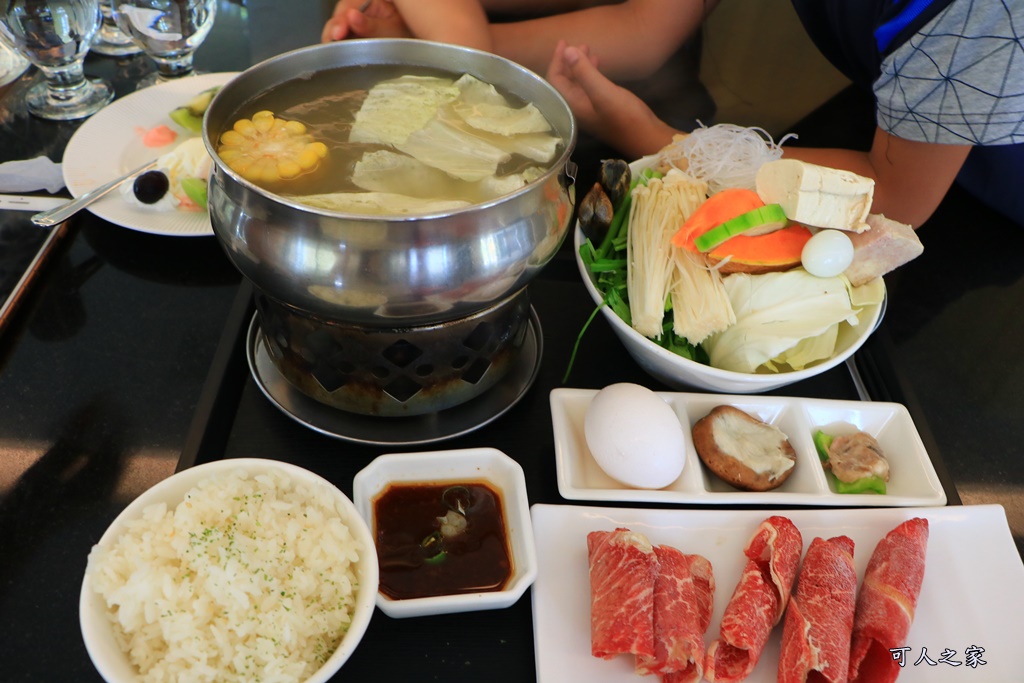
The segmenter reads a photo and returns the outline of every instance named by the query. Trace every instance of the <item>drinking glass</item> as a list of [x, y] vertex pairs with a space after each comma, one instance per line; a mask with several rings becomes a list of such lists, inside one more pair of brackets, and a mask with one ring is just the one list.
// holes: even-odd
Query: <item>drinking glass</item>
[[127, 35], [156, 63], [157, 72], [141, 80], [139, 87], [145, 87], [156, 83], [194, 75], [193, 54], [206, 37], [213, 25], [216, 12], [217, 0], [113, 0], [113, 14], [118, 27]]
[[6, 0], [0, 3], [0, 31], [8, 43], [43, 72], [46, 81], [30, 88], [26, 94], [26, 104], [29, 112], [42, 118], [58, 120], [76, 119], [91, 115], [111, 101], [114, 95], [113, 87], [102, 79], [85, 79], [83, 67], [84, 58], [101, 23], [101, 15], [97, 0]]
[[102, 25], [92, 44], [91, 52], [117, 57], [137, 54], [142, 51], [132, 40], [119, 29], [114, 19], [111, 0], [99, 0], [100, 9], [103, 17]]
[[7, 44], [3, 38], [2, 32], [0, 32], [0, 86], [6, 85], [20, 77], [27, 69], [29, 65], [28, 61], [23, 57], [12, 47]]

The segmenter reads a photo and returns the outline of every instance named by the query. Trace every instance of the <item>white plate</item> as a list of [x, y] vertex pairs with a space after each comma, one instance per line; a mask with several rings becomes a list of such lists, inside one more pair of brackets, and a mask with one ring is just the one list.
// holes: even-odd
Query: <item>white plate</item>
[[[893, 527], [914, 516], [926, 517], [931, 525], [926, 570], [913, 625], [904, 646], [912, 648], [899, 682], [960, 683], [967, 681], [1006, 683], [1021, 681], [1020, 633], [1024, 632], [1024, 567], [1015, 547], [1002, 506], [973, 506], [917, 509], [803, 510], [768, 512], [761, 510], [647, 510], [535, 505], [532, 514], [540, 566], [532, 592], [536, 662], [538, 682], [634, 683], [643, 679], [636, 677], [629, 656], [606, 661], [590, 655], [590, 605], [586, 534], [593, 530], [611, 530], [621, 525], [646, 534], [653, 543], [665, 543], [688, 553], [700, 553], [712, 563], [716, 586], [713, 619], [705, 639], [707, 643], [718, 636], [720, 619], [744, 566], [743, 548], [759, 523], [770, 514], [785, 514], [800, 528], [806, 548], [813, 538], [846, 534], [856, 542], [855, 561], [860, 579], [876, 543]], [[748, 683], [775, 682], [781, 626], [777, 627]], [[972, 646], [983, 648], [984, 666], [914, 665], [925, 647], [931, 660], [938, 660], [944, 649], [956, 650], [955, 660], [965, 662], [965, 650]]]
[[[62, 163], [63, 176], [68, 189], [75, 198], [170, 151], [184, 140], [195, 136], [171, 121], [169, 113], [205, 89], [228, 82], [237, 73], [211, 73], [149, 87], [118, 99], [85, 121], [72, 137], [66, 147]], [[91, 212], [112, 223], [135, 230], [154, 234], [184, 236], [204, 236], [214, 234], [207, 212], [172, 211], [168, 212], [145, 211], [124, 201], [117, 189], [88, 207]], [[158, 148], [149, 148], [142, 144], [138, 130], [148, 130], [161, 124], [167, 125], [179, 134], [174, 144]]]
[[[942, 506], [947, 498], [907, 408], [895, 403], [827, 400], [781, 397], [726, 395], [673, 392], [656, 392], [675, 410], [683, 426], [687, 460], [679, 479], [661, 490], [629, 488], [608, 476], [597, 464], [588, 449], [584, 433], [584, 417], [595, 390], [557, 388], [550, 393], [559, 492], [565, 499], [657, 503], [806, 505], [825, 506]], [[734, 406], [778, 428], [787, 435], [796, 452], [797, 463], [791, 477], [778, 488], [767, 492], [746, 492], [732, 487], [711, 473], [700, 460], [694, 448], [691, 433], [693, 424], [720, 404]], [[875, 436], [890, 462], [890, 478], [886, 495], [835, 493], [815, 451], [811, 435], [818, 429], [834, 434], [853, 432], [855, 428]]]

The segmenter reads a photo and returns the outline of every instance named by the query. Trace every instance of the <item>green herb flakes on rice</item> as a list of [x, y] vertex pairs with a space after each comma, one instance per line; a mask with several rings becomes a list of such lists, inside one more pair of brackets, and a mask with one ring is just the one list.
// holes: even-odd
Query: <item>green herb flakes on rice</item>
[[303, 681], [319, 668], [338, 647], [351, 621], [358, 584], [355, 566], [363, 549], [351, 533], [328, 489], [299, 484], [280, 471], [251, 477], [244, 469], [238, 469], [202, 480], [172, 511], [164, 504], [150, 505], [109, 548], [94, 546], [86, 568], [93, 586], [105, 601], [118, 643], [141, 673], [142, 681]]

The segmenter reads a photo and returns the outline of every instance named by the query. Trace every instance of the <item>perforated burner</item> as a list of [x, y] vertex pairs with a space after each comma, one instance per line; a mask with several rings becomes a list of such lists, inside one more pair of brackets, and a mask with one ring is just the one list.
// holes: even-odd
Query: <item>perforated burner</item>
[[283, 305], [260, 293], [255, 300], [269, 355], [282, 375], [304, 394], [335, 408], [365, 415], [390, 416], [410, 416], [439, 411], [469, 400], [490, 388], [508, 371], [527, 334], [530, 305], [525, 288], [500, 303], [468, 317], [428, 326], [384, 329], [349, 324], [319, 318]]

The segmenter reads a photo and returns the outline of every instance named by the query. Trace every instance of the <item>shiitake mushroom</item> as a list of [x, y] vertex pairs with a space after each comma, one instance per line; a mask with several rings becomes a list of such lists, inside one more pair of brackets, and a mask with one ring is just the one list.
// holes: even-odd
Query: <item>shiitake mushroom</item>
[[578, 217], [583, 234], [594, 243], [600, 242], [604, 237], [612, 221], [614, 214], [613, 204], [603, 188], [600, 182], [596, 182], [579, 205]]
[[618, 206], [628, 193], [631, 185], [631, 171], [627, 162], [621, 159], [610, 159], [602, 161], [599, 178], [600, 184], [614, 207]]

